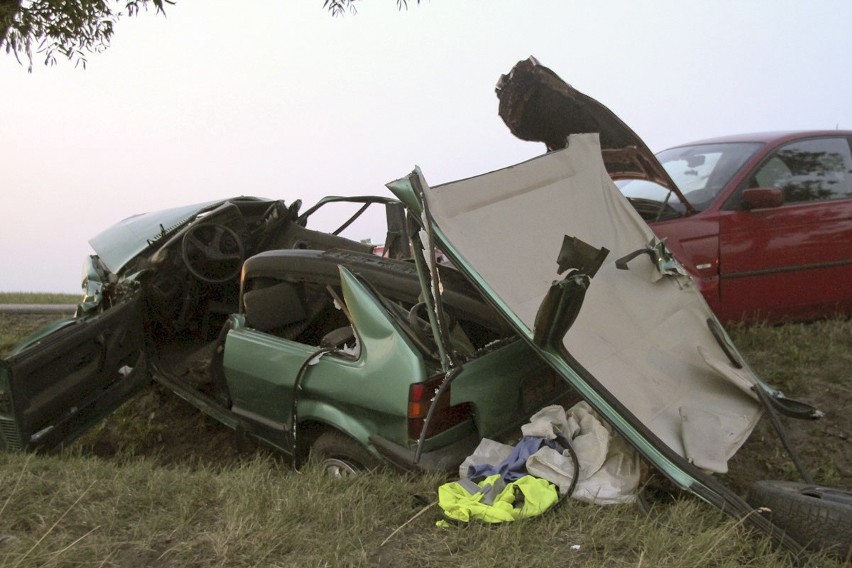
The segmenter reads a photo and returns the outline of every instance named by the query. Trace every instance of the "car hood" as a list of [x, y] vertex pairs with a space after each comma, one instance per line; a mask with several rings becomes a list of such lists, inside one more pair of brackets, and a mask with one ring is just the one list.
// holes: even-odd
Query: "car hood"
[[650, 150], [637, 134], [604, 105], [573, 88], [550, 69], [540, 64], [533, 56], [516, 64], [510, 72], [499, 79], [496, 90], [499, 101], [499, 115], [515, 136], [523, 140], [544, 142], [549, 151], [565, 148], [570, 134], [598, 133], [605, 168], [613, 180], [626, 179], [645, 179], [659, 184], [672, 191], [691, 213], [694, 209]]
[[[172, 234], [202, 213], [213, 209], [229, 201], [229, 199], [221, 199], [140, 214], [126, 218], [93, 237], [89, 242], [101, 261], [112, 273], [117, 274], [120, 269], [136, 256], [158, 242], [165, 242], [164, 238]], [[238, 199], [257, 199], [242, 197]]]

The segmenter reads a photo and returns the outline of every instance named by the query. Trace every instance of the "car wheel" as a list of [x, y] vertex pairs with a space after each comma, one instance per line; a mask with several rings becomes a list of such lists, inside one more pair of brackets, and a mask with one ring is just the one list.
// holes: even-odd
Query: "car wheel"
[[365, 471], [377, 469], [382, 463], [357, 441], [337, 431], [327, 431], [320, 435], [311, 447], [311, 458], [320, 463], [323, 470], [334, 477], [343, 477]]
[[852, 553], [852, 542], [849, 537], [852, 532], [852, 492], [810, 484], [780, 481], [758, 481], [750, 488], [747, 500], [753, 507], [767, 507], [770, 511], [768, 517], [771, 522], [786, 531], [788, 535], [809, 548], [828, 551], [843, 558], [849, 558]]

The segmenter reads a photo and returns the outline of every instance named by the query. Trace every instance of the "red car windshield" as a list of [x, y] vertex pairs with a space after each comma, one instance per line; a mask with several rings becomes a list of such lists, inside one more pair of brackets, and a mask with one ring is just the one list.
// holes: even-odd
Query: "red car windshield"
[[[686, 198], [696, 210], [703, 211], [711, 204], [739, 170], [761, 147], [762, 143], [719, 143], [676, 147], [660, 152], [656, 156]], [[685, 208], [667, 189], [655, 183], [643, 180], [620, 181], [618, 185], [625, 197], [664, 202], [681, 213]]]

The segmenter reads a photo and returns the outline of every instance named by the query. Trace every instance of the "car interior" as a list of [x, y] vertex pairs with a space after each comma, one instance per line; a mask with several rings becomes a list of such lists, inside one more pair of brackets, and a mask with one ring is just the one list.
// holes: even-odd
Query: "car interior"
[[[374, 254], [374, 245], [307, 228], [307, 219], [298, 217], [298, 203], [288, 207], [282, 202], [246, 200], [232, 200], [198, 216], [149, 257], [137, 259], [141, 269], [150, 268], [142, 279], [147, 309], [145, 318], [158, 358], [158, 364], [172, 375], [205, 392], [213, 389], [215, 382], [221, 382], [221, 356], [230, 314], [243, 313], [247, 327], [278, 337], [312, 346], [338, 349], [341, 356], [358, 357], [357, 332], [349, 318], [341, 294], [338, 265], [344, 265], [366, 283], [403, 332], [433, 365], [437, 365], [438, 353], [423, 301], [421, 284], [412, 258], [391, 258]], [[457, 358], [470, 359], [516, 338], [514, 333], [461, 274], [447, 263], [438, 267], [443, 289], [442, 298], [451, 349]]]

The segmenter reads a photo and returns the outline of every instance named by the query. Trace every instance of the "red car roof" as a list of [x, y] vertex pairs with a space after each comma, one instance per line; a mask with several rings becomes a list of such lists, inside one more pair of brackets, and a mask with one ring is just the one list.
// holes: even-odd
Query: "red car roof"
[[806, 138], [816, 136], [852, 136], [852, 131], [846, 130], [805, 130], [801, 131], [778, 131], [736, 134], [704, 139], [677, 145], [672, 147], [688, 146], [700, 144], [747, 142], [774, 143], [800, 138]]

